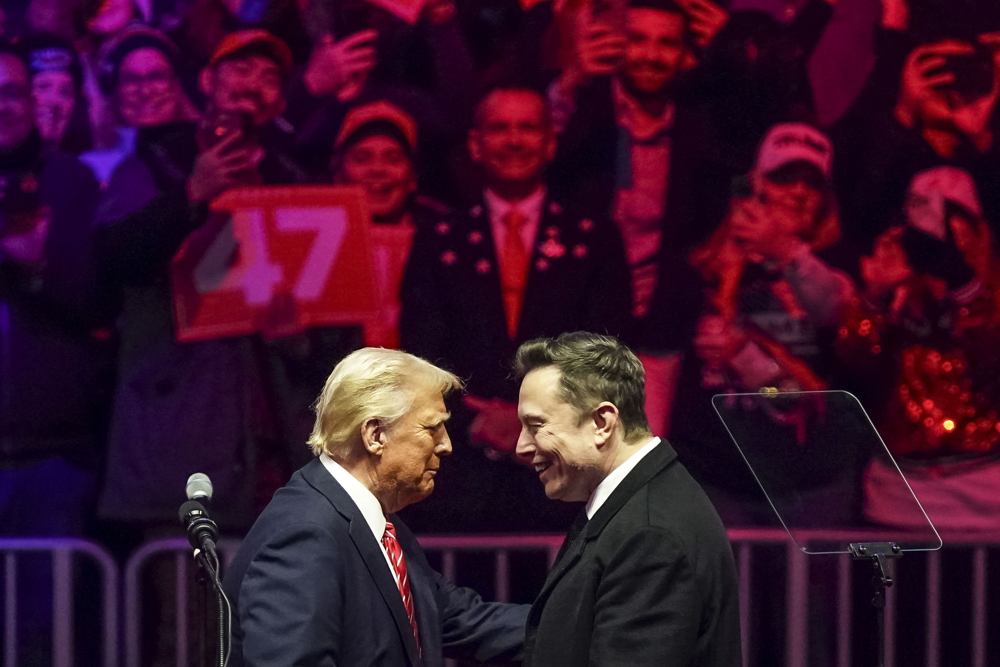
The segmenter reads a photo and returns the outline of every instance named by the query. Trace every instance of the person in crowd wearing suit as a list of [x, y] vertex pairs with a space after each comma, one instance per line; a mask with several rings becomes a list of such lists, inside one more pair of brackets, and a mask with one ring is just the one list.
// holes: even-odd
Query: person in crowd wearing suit
[[680, 462], [669, 443], [652, 436], [644, 411], [644, 370], [636, 355], [614, 338], [580, 332], [526, 342], [516, 353], [516, 372], [522, 379], [518, 412], [522, 427], [516, 454], [535, 469], [549, 498], [587, 503], [574, 524], [527, 619], [524, 665], [688, 665], [734, 667], [740, 664], [740, 628], [736, 571], [731, 548], [720, 518], [703, 491]]
[[443, 666], [443, 655], [479, 661], [513, 658], [522, 649], [527, 606], [484, 602], [475, 592], [452, 585], [431, 569], [415, 538], [394, 513], [432, 493], [441, 459], [451, 452], [444, 396], [462, 385], [458, 377], [406, 352], [366, 347], [349, 355], [334, 368], [317, 402], [315, 427], [309, 441], [317, 458], [295, 473], [289, 483], [276, 493], [247, 536], [226, 575], [224, 586], [234, 611], [232, 663], [233, 667], [313, 665]]
[[[551, 197], [543, 180], [544, 169], [556, 152], [556, 139], [543, 96], [524, 88], [499, 88], [486, 95], [480, 103], [468, 142], [471, 159], [481, 167], [486, 185], [478, 204], [417, 232], [401, 288], [401, 348], [440, 363], [469, 381], [464, 409], [456, 410], [458, 447], [452, 465], [463, 470], [443, 482], [440, 494], [407, 518], [424, 530], [565, 530], [573, 515], [555, 503], [539, 511], [545, 501], [529, 472], [504, 453], [514, 450], [519, 428], [516, 416], [516, 386], [509, 369], [517, 345], [531, 338], [578, 330], [623, 334], [630, 324], [629, 276], [621, 239], [612, 222], [575, 210]], [[487, 445], [486, 451], [472, 449], [464, 443], [471, 426], [471, 441]]]

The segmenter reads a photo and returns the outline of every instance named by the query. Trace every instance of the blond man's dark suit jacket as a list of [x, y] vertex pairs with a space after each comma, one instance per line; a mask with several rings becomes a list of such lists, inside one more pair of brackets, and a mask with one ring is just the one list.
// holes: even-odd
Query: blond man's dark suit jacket
[[533, 667], [606, 666], [737, 667], [741, 662], [737, 580], [732, 550], [721, 520], [703, 491], [683, 467], [669, 443], [664, 441], [647, 454], [620, 484], [588, 523], [581, 514], [528, 617], [524, 665]]
[[453, 585], [430, 567], [418, 543], [402, 521], [391, 515], [406, 562], [421, 642], [419, 653], [398, 588], [380, 547], [359, 509], [317, 458], [295, 473], [288, 484], [277, 492], [248, 534], [226, 573], [224, 587], [233, 607], [231, 667], [338, 667], [342, 666], [397, 667], [443, 667], [445, 656], [482, 662], [514, 659], [521, 649], [527, 606], [485, 602], [472, 590]]

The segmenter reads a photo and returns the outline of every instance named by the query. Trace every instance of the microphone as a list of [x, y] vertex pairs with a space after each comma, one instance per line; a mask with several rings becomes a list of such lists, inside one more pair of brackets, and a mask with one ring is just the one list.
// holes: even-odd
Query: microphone
[[202, 473], [195, 473], [189, 477], [186, 487], [186, 495], [190, 499], [179, 508], [179, 519], [186, 528], [189, 541], [193, 548], [201, 550], [215, 556], [215, 544], [219, 537], [218, 527], [209, 516], [206, 506], [210, 502], [212, 494], [212, 485], [208, 476]]
[[213, 486], [208, 476], [201, 472], [192, 474], [188, 479], [186, 486], [186, 497], [190, 500], [196, 501], [202, 504], [206, 508], [211, 507], [211, 500], [213, 492]]

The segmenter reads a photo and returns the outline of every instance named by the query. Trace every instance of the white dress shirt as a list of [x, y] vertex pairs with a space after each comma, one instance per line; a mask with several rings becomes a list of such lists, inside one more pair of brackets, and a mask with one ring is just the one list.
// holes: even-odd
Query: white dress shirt
[[654, 437], [650, 442], [633, 454], [610, 473], [596, 488], [586, 504], [586, 512], [588, 519], [592, 519], [598, 510], [610, 496], [613, 492], [640, 461], [660, 443], [660, 437]]
[[386, 563], [395, 581], [396, 574], [382, 541], [386, 526], [386, 520], [379, 502], [375, 496], [358, 480], [350, 473], [326, 454], [322, 453], [320, 457], [321, 462], [334, 479], [347, 493], [358, 508], [373, 534], [385, 558]]
[[491, 230], [497, 254], [497, 260], [502, 266], [504, 261], [503, 255], [507, 236], [507, 227], [504, 219], [510, 211], [516, 210], [524, 216], [526, 221], [521, 231], [522, 243], [530, 259], [543, 212], [543, 207], [547, 193], [545, 186], [540, 186], [537, 190], [527, 197], [516, 202], [509, 202], [487, 188], [484, 192], [484, 198], [489, 217]]

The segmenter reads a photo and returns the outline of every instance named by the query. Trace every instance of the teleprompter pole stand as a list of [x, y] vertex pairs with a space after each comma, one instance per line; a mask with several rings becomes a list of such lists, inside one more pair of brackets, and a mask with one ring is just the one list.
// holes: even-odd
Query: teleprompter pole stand
[[874, 570], [872, 581], [874, 594], [872, 603], [876, 610], [878, 667], [885, 667], [885, 621], [886, 589], [894, 584], [890, 575], [888, 560], [901, 558], [903, 554], [901, 549], [897, 544], [889, 542], [871, 542], [869, 543], [850, 543], [849, 548], [855, 560], [868, 560], [872, 563]]

